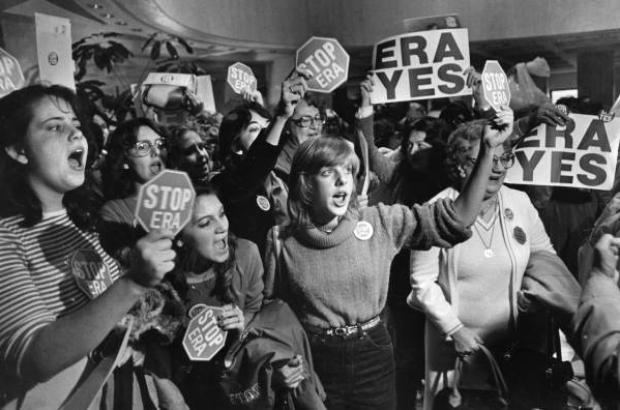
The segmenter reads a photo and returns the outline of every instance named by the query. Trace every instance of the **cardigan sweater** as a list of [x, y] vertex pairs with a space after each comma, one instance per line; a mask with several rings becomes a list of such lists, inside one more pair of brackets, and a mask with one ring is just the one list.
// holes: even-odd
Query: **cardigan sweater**
[[[464, 256], [459, 245], [449, 250], [435, 248], [425, 251], [411, 252], [411, 279], [412, 291], [408, 298], [408, 303], [413, 307], [420, 309], [427, 315], [426, 338], [426, 383], [424, 402], [424, 409], [431, 409], [434, 396], [443, 386], [443, 381], [439, 379], [442, 372], [452, 369], [455, 361], [455, 355], [452, 343], [446, 342], [446, 335], [450, 335], [463, 326], [459, 318], [459, 306], [477, 303], [471, 300], [459, 301], [458, 280], [459, 259]], [[522, 280], [532, 253], [544, 251], [555, 256], [555, 252], [546, 233], [536, 210], [525, 193], [503, 186], [498, 193], [499, 223], [502, 229], [495, 234], [500, 234], [505, 242], [509, 257], [505, 262], [509, 264], [511, 273], [509, 290], [510, 320], [512, 329], [516, 329], [517, 307], [517, 293], [521, 288]], [[452, 188], [447, 188], [430, 201], [448, 198], [455, 199], [459, 193]], [[520, 228], [524, 235], [516, 234]]]
[[439, 201], [433, 205], [417, 206], [411, 209], [401, 205], [386, 206], [382, 204], [361, 210], [358, 218], [347, 213], [333, 232], [326, 233], [313, 226], [296, 232], [279, 240], [282, 248], [277, 252], [273, 239], [273, 234], [268, 236], [268, 249], [266, 257], [266, 296], [276, 295], [289, 303], [303, 324], [323, 329], [363, 323], [379, 315], [384, 308], [387, 294], [390, 264], [393, 258], [402, 247], [427, 249], [431, 246], [446, 247], [467, 239], [472, 232], [457, 219], [452, 201]]

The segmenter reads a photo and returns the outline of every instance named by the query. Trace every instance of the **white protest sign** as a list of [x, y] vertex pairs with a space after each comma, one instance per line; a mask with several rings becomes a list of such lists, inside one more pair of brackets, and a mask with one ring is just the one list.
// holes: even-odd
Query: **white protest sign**
[[466, 78], [463, 73], [470, 65], [469, 53], [468, 30], [463, 28], [425, 31], [403, 34], [385, 39], [375, 45], [373, 53], [373, 75], [374, 87], [370, 98], [373, 104], [471, 95], [472, 91], [466, 85]]
[[0, 97], [1, 97], [23, 87], [25, 83], [25, 81], [21, 67], [18, 60], [0, 47]]
[[35, 13], [36, 41], [38, 63], [40, 75], [40, 79], [55, 84], [59, 84], [75, 90], [74, 71], [74, 63], [72, 58], [71, 23], [69, 19], [52, 16], [39, 13]]
[[518, 145], [514, 150], [516, 158], [515, 165], [508, 170], [505, 182], [518, 184], [556, 186], [605, 190], [611, 189], [613, 185], [620, 138], [620, 118], [607, 122], [591, 115], [570, 114], [571, 119], [566, 126], [558, 127], [542, 124], [530, 132]]

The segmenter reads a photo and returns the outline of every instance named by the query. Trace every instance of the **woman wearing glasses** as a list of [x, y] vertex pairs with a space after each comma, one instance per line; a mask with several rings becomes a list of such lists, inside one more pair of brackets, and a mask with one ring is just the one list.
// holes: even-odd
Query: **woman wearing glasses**
[[128, 251], [139, 238], [144, 235], [144, 231], [137, 225], [134, 216], [139, 188], [166, 168], [167, 154], [167, 141], [162, 130], [154, 123], [146, 118], [136, 118], [123, 123], [110, 135], [107, 147], [108, 159], [102, 169], [103, 194], [107, 201], [99, 212], [103, 221], [100, 227], [101, 239], [104, 248], [124, 265], [128, 262]]
[[[422, 310], [427, 315], [426, 338], [426, 367], [424, 409], [431, 409], [435, 394], [444, 387], [444, 372], [451, 375], [457, 354], [468, 362], [460, 384], [461, 389], [492, 390], [490, 369], [478, 347], [483, 344], [495, 353], [504, 353], [513, 341], [517, 315], [517, 293], [521, 288], [525, 271], [533, 255], [538, 252], [544, 252], [561, 266], [536, 210], [525, 193], [506, 187], [503, 183], [507, 170], [514, 164], [515, 157], [507, 144], [495, 148], [492, 171], [488, 181], [481, 210], [472, 228], [473, 234], [471, 238], [449, 249], [433, 248], [427, 251], [414, 251], [411, 256], [411, 275], [412, 291], [408, 299], [410, 305]], [[454, 182], [453, 186], [442, 191], [431, 202], [443, 198], [456, 198], [465, 181], [469, 178], [479, 151], [485, 120], [477, 120], [460, 125], [449, 137], [447, 160]]]

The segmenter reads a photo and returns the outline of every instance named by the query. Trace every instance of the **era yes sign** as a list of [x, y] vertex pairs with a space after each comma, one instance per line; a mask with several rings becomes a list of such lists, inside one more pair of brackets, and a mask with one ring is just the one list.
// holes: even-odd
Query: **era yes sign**
[[500, 111], [501, 106], [509, 106], [511, 96], [507, 77], [497, 60], [488, 60], [485, 64], [481, 77], [484, 97], [489, 104], [496, 112]]
[[185, 172], [169, 170], [165, 170], [143, 185], [139, 191], [135, 217], [147, 232], [154, 230], [164, 230], [169, 231], [174, 235], [178, 234], [191, 217], [195, 196], [195, 192], [190, 179]]
[[193, 317], [189, 322], [182, 344], [190, 360], [195, 361], [207, 361], [214, 357], [224, 346], [226, 340], [227, 332], [221, 329], [217, 323], [217, 316], [222, 310], [222, 308], [210, 306], [205, 306], [205, 308]]
[[308, 90], [318, 92], [329, 93], [333, 91], [347, 80], [349, 65], [349, 56], [337, 40], [333, 38], [316, 37], [312, 37], [297, 50], [296, 57], [296, 67], [302, 71], [309, 73], [311, 77], [308, 81]]

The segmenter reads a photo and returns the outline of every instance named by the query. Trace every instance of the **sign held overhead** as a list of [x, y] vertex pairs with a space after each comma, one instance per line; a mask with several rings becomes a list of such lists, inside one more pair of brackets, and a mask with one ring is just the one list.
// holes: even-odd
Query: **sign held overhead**
[[373, 72], [374, 88], [370, 98], [373, 104], [471, 95], [472, 91], [466, 85], [466, 79], [463, 73], [470, 65], [468, 35], [467, 29], [443, 29], [402, 34], [385, 39], [376, 44], [373, 53]]
[[311, 77], [307, 82], [308, 86], [308, 90], [324, 93], [330, 93], [347, 81], [349, 66], [349, 56], [345, 50], [336, 39], [332, 38], [316, 37], [312, 37], [297, 50], [296, 57], [296, 64], [297, 68], [304, 72], [308, 73]]

